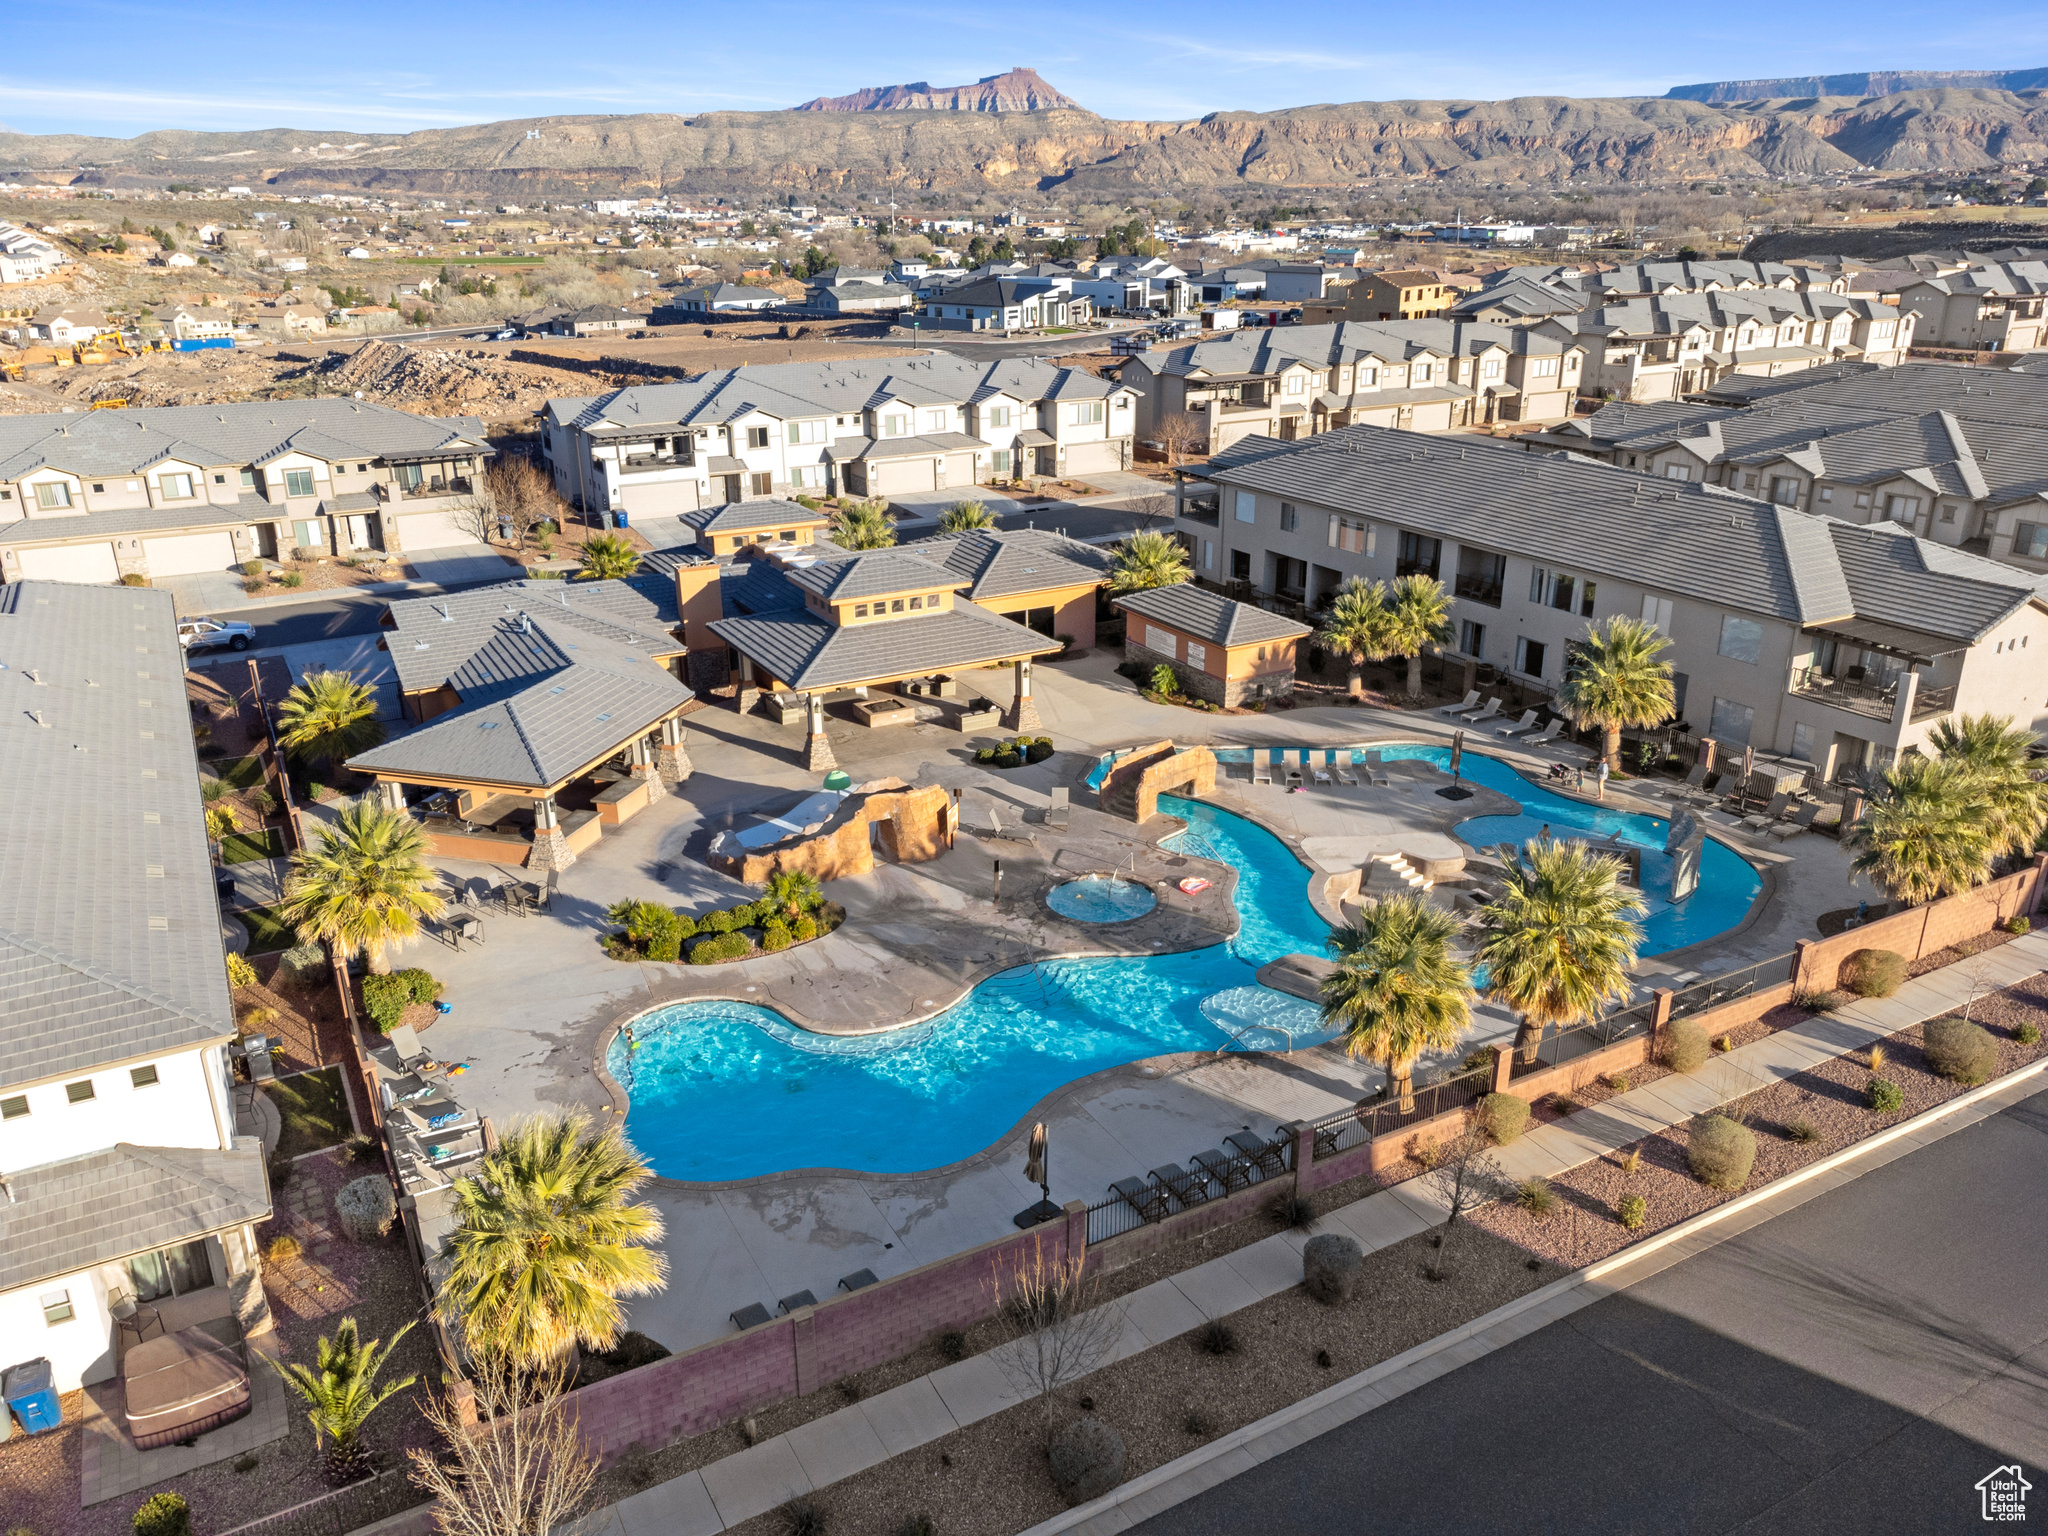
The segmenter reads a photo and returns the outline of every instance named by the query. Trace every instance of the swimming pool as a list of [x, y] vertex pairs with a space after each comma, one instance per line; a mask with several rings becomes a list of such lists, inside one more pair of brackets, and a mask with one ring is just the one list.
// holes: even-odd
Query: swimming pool
[[1099, 924], [1119, 923], [1132, 920], [1153, 910], [1157, 904], [1156, 894], [1145, 884], [1110, 876], [1089, 875], [1055, 886], [1047, 894], [1047, 903], [1054, 911], [1071, 920]]
[[[606, 1067], [631, 1095], [627, 1131], [661, 1175], [690, 1182], [740, 1179], [809, 1167], [901, 1174], [958, 1162], [991, 1144], [1055, 1088], [1109, 1067], [1177, 1051], [1298, 1049], [1327, 1037], [1312, 1005], [1256, 985], [1256, 967], [1292, 952], [1320, 953], [1328, 929], [1306, 897], [1308, 872], [1281, 840], [1255, 822], [1203, 802], [1162, 795], [1158, 808], [1189, 823], [1165, 845], [1236, 867], [1239, 933], [1227, 943], [1169, 955], [1053, 960], [1005, 971], [978, 984], [960, 1003], [918, 1026], [852, 1039], [813, 1035], [764, 1007], [736, 1002], [677, 1003], [645, 1013], [610, 1045]], [[1478, 845], [1534, 834], [1545, 819], [1558, 832], [1621, 832], [1645, 849], [1644, 886], [1669, 891], [1662, 822], [1567, 801], [1521, 779], [1504, 763], [1467, 753], [1464, 774], [1523, 801], [1525, 816], [1476, 818], [1457, 830]], [[1664, 901], [1646, 924], [1644, 953], [1674, 949], [1739, 921], [1759, 885], [1747, 863], [1709, 839], [1698, 892], [1679, 909]], [[1444, 748], [1374, 747], [1387, 756], [1428, 757]]]

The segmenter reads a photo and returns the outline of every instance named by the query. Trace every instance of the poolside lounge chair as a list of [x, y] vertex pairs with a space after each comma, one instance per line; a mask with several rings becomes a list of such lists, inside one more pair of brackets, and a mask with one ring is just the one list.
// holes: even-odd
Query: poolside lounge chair
[[1494, 727], [1495, 734], [1504, 737], [1517, 735], [1533, 728], [1539, 713], [1537, 709], [1531, 708], [1526, 710], [1519, 719], [1508, 725]]
[[1789, 792], [1781, 792], [1774, 795], [1765, 810], [1743, 817], [1743, 825], [1753, 830], [1762, 831], [1783, 818], [1792, 805], [1794, 797]]
[[1682, 784], [1664, 787], [1663, 792], [1668, 798], [1681, 800], [1692, 798], [1694, 792], [1700, 789], [1708, 772], [1707, 765], [1703, 762], [1696, 764], [1686, 777]]
[[1340, 758], [1334, 765], [1334, 772], [1337, 784], [1356, 787], [1360, 781], [1346, 760]]
[[1244, 1155], [1216, 1149], [1195, 1154], [1191, 1160], [1198, 1169], [1222, 1186], [1226, 1193], [1248, 1187], [1251, 1181], [1252, 1167]]
[[1819, 802], [1806, 802], [1801, 804], [1792, 818], [1779, 824], [1766, 829], [1773, 838], [1783, 840], [1804, 831], [1811, 830], [1822, 807]]
[[1069, 790], [1062, 785], [1051, 790], [1049, 803], [1045, 813], [1045, 824], [1056, 829], [1065, 829], [1068, 823], [1070, 805], [1069, 800]]
[[1265, 749], [1253, 748], [1252, 769], [1252, 783], [1257, 784], [1269, 784], [1273, 783], [1270, 759], [1261, 755]]
[[1333, 781], [1332, 768], [1327, 764], [1316, 764], [1311, 767], [1313, 782], [1319, 785], [1331, 785]]
[[1231, 1133], [1223, 1139], [1226, 1146], [1233, 1149], [1264, 1177], [1274, 1177], [1286, 1170], [1286, 1143], [1277, 1141], [1269, 1142], [1250, 1132]]
[[1152, 1170], [1149, 1176], [1158, 1186], [1167, 1190], [1183, 1209], [1206, 1202], [1209, 1197], [1208, 1178], [1205, 1172], [1190, 1173], [1174, 1162]]
[[1555, 739], [1561, 731], [1565, 722], [1562, 717], [1554, 716], [1541, 730], [1522, 733], [1517, 744], [1526, 747], [1545, 745]]
[[780, 1299], [778, 1303], [778, 1313], [787, 1314], [804, 1307], [817, 1305], [817, 1299], [811, 1290], [806, 1288]]
[[1304, 782], [1303, 764], [1292, 762], [1285, 764], [1285, 782], [1290, 788], [1299, 786]]
[[730, 1319], [737, 1330], [743, 1331], [772, 1321], [772, 1316], [765, 1306], [757, 1302], [736, 1310], [730, 1314]]
[[1135, 1178], [1127, 1177], [1113, 1182], [1108, 1186], [1111, 1192], [1121, 1197], [1143, 1220], [1148, 1222], [1163, 1219], [1169, 1212], [1169, 1194], [1164, 1188], [1145, 1184]]
[[419, 1042], [415, 1030], [410, 1026], [396, 1025], [388, 1033], [387, 1037], [397, 1054], [401, 1070], [417, 1073], [431, 1070], [437, 1065]]
[[1500, 713], [1501, 700], [1496, 696], [1488, 699], [1484, 708], [1477, 711], [1466, 713], [1461, 716], [1468, 724], [1475, 724], [1490, 720]]
[[1439, 707], [1435, 712], [1448, 715], [1461, 713], [1476, 708], [1481, 696], [1480, 690], [1474, 689], [1467, 692], [1463, 700], [1458, 703]]

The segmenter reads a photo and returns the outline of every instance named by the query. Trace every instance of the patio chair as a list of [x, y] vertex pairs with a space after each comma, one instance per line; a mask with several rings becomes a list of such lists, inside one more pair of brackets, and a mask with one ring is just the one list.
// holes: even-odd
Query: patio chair
[[1789, 792], [1781, 792], [1774, 795], [1765, 810], [1743, 817], [1743, 825], [1753, 830], [1762, 831], [1783, 818], [1791, 806], [1794, 798]]
[[1469, 724], [1481, 723], [1492, 719], [1500, 713], [1501, 699], [1496, 696], [1488, 699], [1484, 707], [1479, 710], [1463, 714], [1461, 717]]
[[800, 1308], [817, 1305], [817, 1300], [813, 1292], [807, 1288], [782, 1298], [778, 1302], [778, 1312], [786, 1315]]
[[1458, 714], [1477, 708], [1481, 695], [1480, 690], [1474, 689], [1467, 692], [1462, 701], [1450, 705], [1438, 707], [1435, 712], [1448, 715]]
[[160, 1336], [165, 1332], [159, 1309], [138, 1303], [131, 1293], [123, 1289], [116, 1289], [109, 1294], [108, 1305], [109, 1314], [117, 1324], [117, 1331], [132, 1331], [138, 1344], [145, 1338], [147, 1329], [152, 1323], [158, 1327]]
[[1287, 1147], [1284, 1142], [1269, 1142], [1250, 1132], [1231, 1133], [1224, 1138], [1225, 1145], [1234, 1150], [1265, 1178], [1274, 1177], [1285, 1171]]
[[1539, 730], [1518, 733], [1518, 745], [1529, 747], [1545, 745], [1554, 740], [1560, 733], [1565, 723], [1562, 717], [1555, 716]]
[[1357, 787], [1359, 780], [1348, 763], [1341, 759], [1333, 766], [1337, 784], [1353, 787]]
[[1191, 1173], [1175, 1162], [1152, 1170], [1149, 1175], [1157, 1186], [1167, 1190], [1184, 1210], [1209, 1199], [1208, 1178], [1204, 1172]]
[[401, 1070], [416, 1073], [422, 1073], [438, 1065], [421, 1045], [413, 1027], [398, 1024], [389, 1031], [387, 1037], [397, 1055]]
[[1259, 756], [1264, 749], [1253, 748], [1252, 780], [1253, 784], [1269, 784], [1273, 783], [1270, 759]]
[[1533, 728], [1539, 713], [1537, 709], [1531, 708], [1526, 710], [1519, 719], [1506, 726], [1496, 726], [1493, 731], [1496, 735], [1504, 737], [1514, 736]]
[[1148, 1186], [1132, 1176], [1111, 1183], [1108, 1188], [1134, 1210], [1142, 1220], [1148, 1222], [1160, 1220], [1169, 1213], [1168, 1191], [1158, 1186]]
[[1244, 1155], [1213, 1149], [1195, 1155], [1191, 1160], [1197, 1168], [1221, 1186], [1226, 1193], [1249, 1187], [1252, 1169]]
[[1690, 799], [1696, 791], [1700, 790], [1708, 772], [1708, 766], [1702, 762], [1696, 764], [1681, 784], [1665, 787], [1662, 792], [1669, 798], [1677, 800]]
[[1790, 819], [1765, 829], [1771, 837], [1781, 841], [1805, 831], [1811, 830], [1822, 807], [1819, 802], [1804, 802]]
[[736, 1310], [730, 1314], [730, 1319], [737, 1330], [744, 1331], [772, 1321], [772, 1316], [765, 1306], [757, 1302]]
[[1070, 805], [1068, 787], [1060, 786], [1050, 791], [1050, 800], [1045, 813], [1045, 823], [1052, 828], [1064, 830], [1068, 824]]
[[1314, 784], [1327, 786], [1333, 783], [1332, 768], [1326, 764], [1312, 765], [1312, 776]]

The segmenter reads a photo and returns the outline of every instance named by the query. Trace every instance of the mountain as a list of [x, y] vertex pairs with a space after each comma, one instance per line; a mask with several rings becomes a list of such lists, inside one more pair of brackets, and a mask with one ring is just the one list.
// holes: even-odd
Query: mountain
[[1724, 104], [1658, 98], [1365, 102], [1156, 122], [1112, 121], [1069, 106], [1026, 111], [882, 110], [549, 117], [390, 135], [277, 130], [243, 133], [154, 132], [130, 140], [0, 134], [0, 177], [103, 187], [161, 187], [167, 183], [266, 185], [277, 193], [349, 192], [535, 200], [664, 191], [684, 197], [841, 193], [1015, 194], [1059, 189], [1103, 200], [1213, 188], [1350, 189], [1371, 178], [1428, 178], [1448, 185], [1626, 183], [1992, 168], [2048, 160], [2048, 94], [1940, 88], [1853, 100], [1842, 97]]
[[804, 112], [867, 112], [913, 110], [995, 113], [1028, 112], [1047, 110], [1085, 110], [1049, 84], [1031, 68], [1018, 67], [1002, 74], [984, 77], [972, 85], [934, 88], [925, 82], [867, 88], [844, 97], [818, 97], [790, 110]]
[[1717, 104], [1826, 97], [1869, 98], [1930, 89], [1983, 89], [2016, 92], [2048, 88], [2048, 68], [1998, 71], [1888, 71], [1707, 83], [1673, 87], [1664, 98]]

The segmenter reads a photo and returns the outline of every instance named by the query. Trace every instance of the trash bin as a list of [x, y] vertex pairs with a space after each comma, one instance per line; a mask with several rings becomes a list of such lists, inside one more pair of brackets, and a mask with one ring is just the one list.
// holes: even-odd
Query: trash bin
[[25, 1431], [31, 1434], [59, 1428], [61, 1421], [61, 1406], [53, 1382], [53, 1371], [48, 1358], [39, 1358], [11, 1367], [0, 1380], [0, 1392]]
[[613, 513], [616, 528], [623, 530], [629, 528], [629, 513], [621, 508]]

